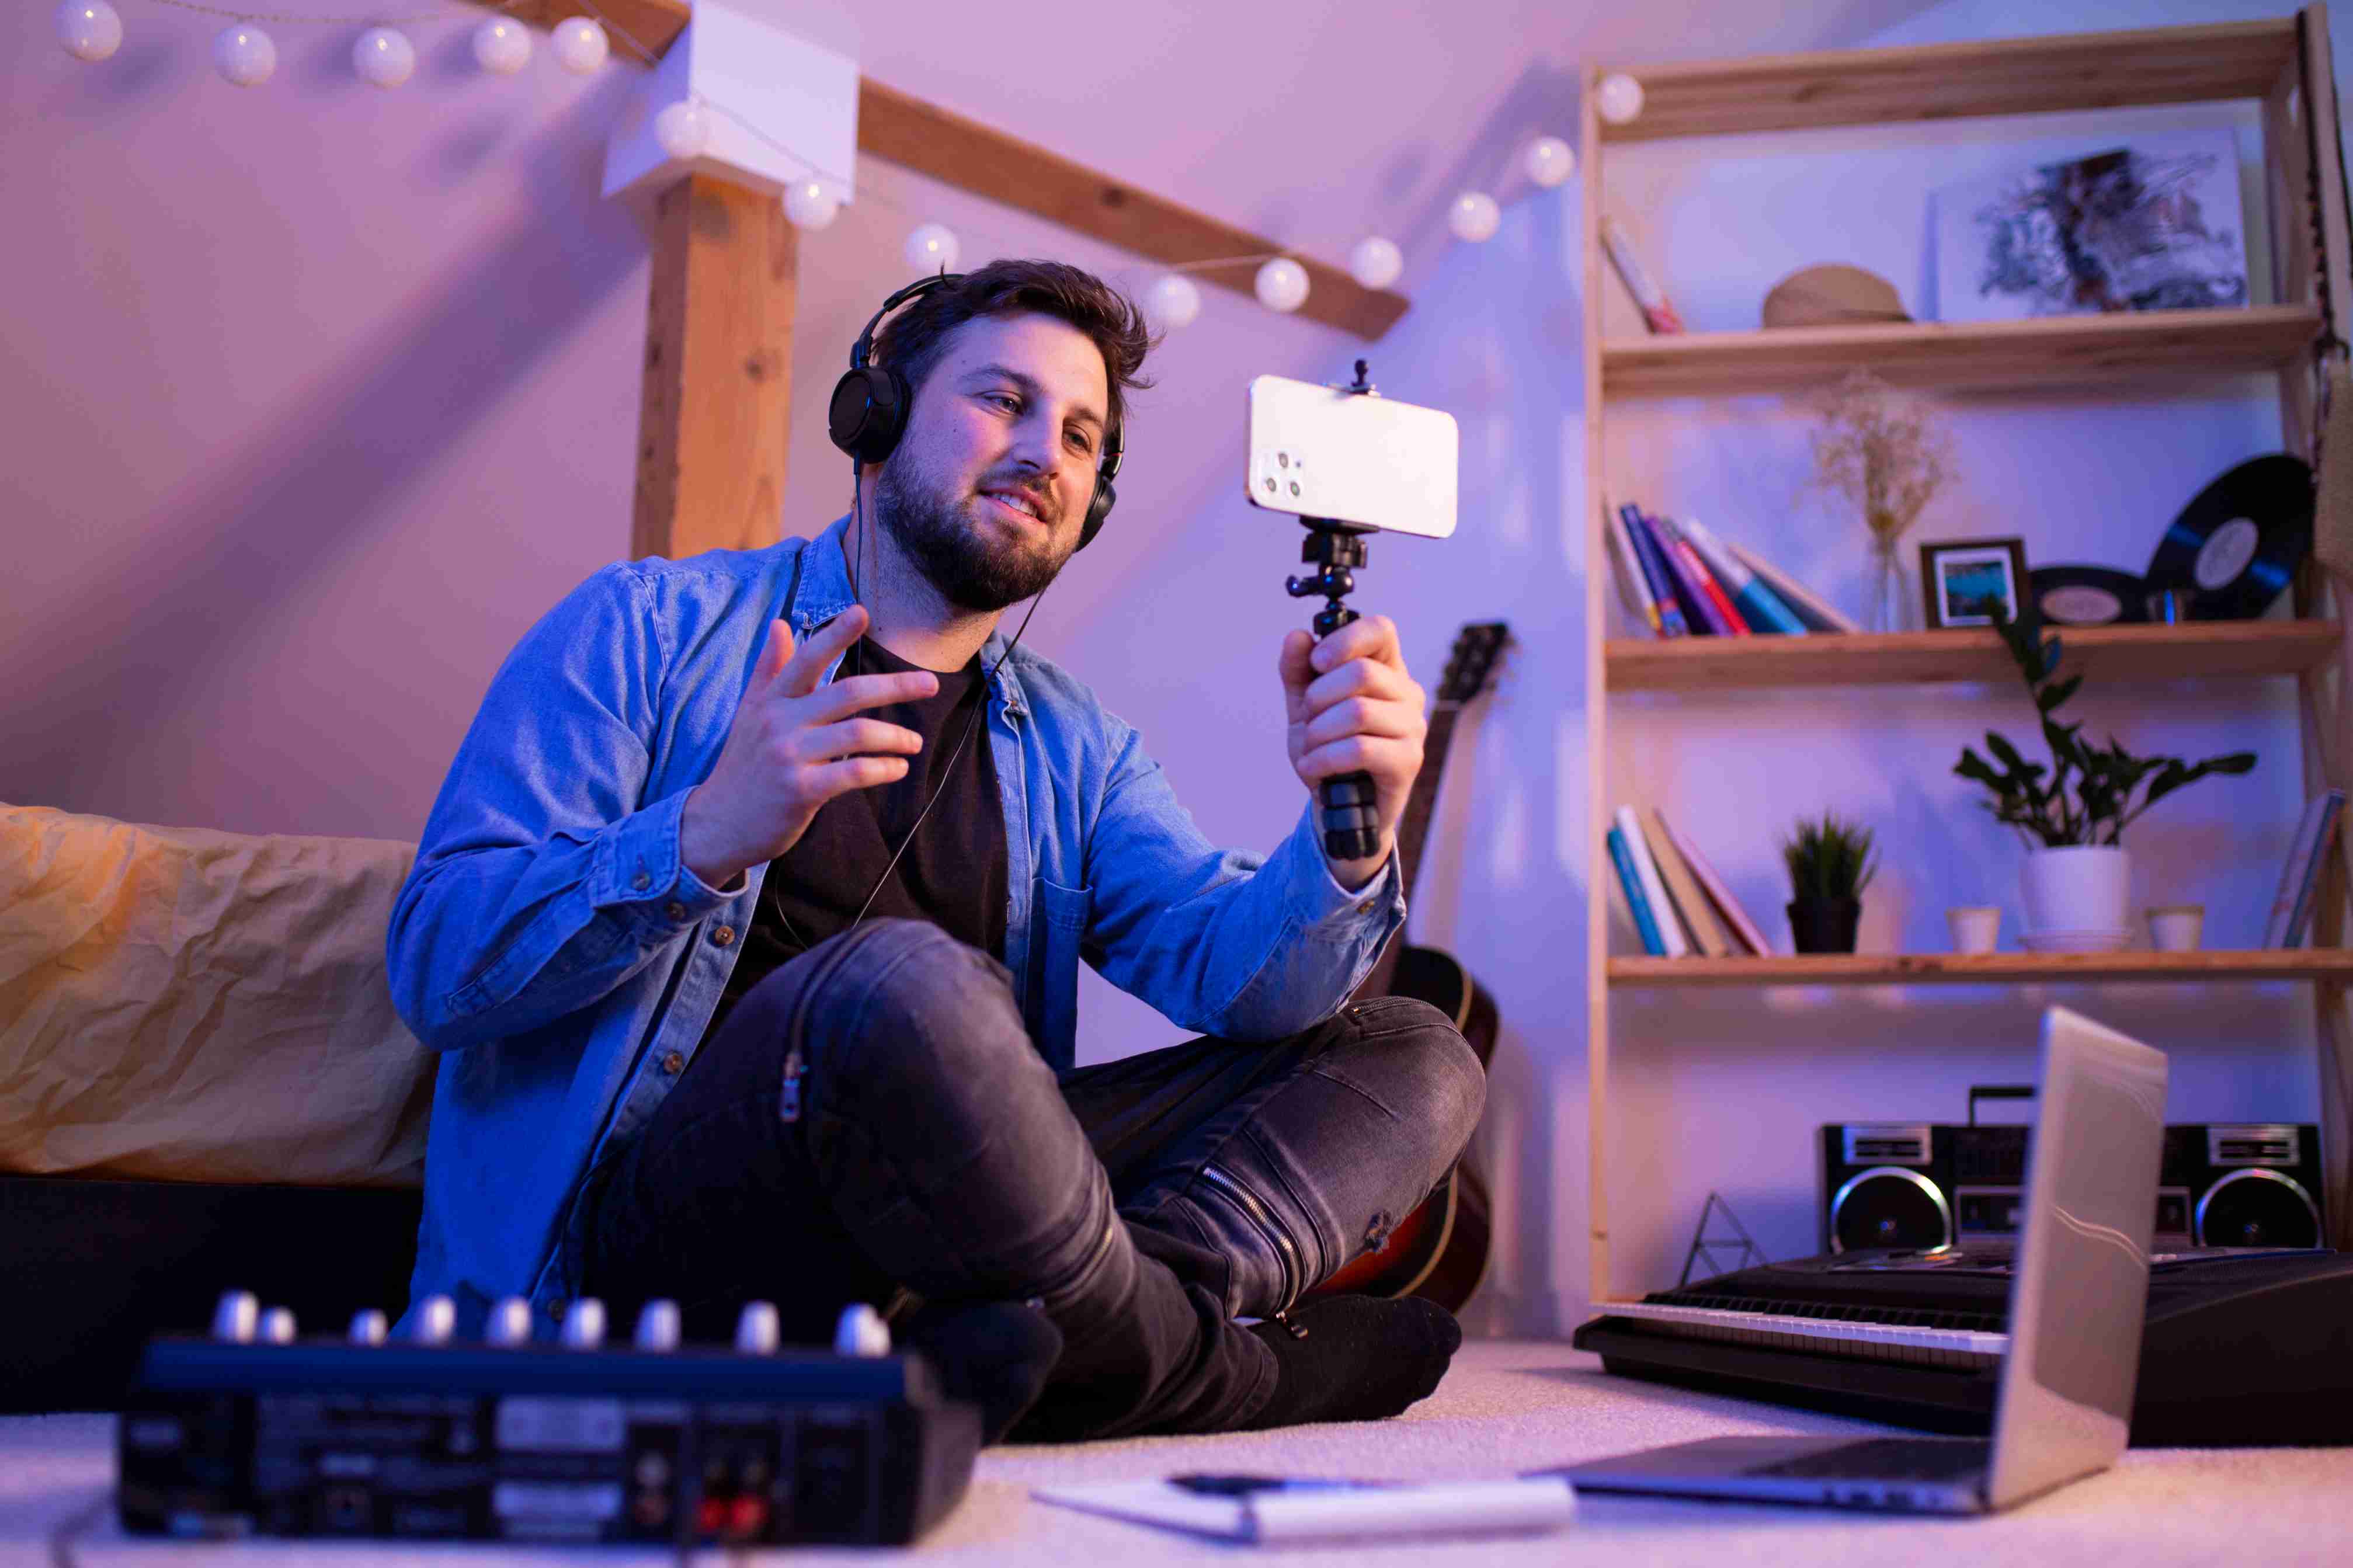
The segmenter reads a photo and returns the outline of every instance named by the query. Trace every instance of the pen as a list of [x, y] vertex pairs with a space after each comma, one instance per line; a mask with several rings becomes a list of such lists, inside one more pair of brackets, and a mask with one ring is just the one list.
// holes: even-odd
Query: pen
[[1189, 1473], [1168, 1478], [1168, 1485], [1200, 1495], [1240, 1498], [1266, 1491], [1285, 1492], [1378, 1489], [1395, 1486], [1393, 1482], [1303, 1478], [1286, 1478], [1243, 1474], [1213, 1474]]

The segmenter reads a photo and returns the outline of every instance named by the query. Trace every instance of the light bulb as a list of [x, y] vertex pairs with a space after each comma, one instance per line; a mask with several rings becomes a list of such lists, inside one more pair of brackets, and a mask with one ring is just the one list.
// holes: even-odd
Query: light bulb
[[277, 58], [275, 47], [268, 34], [251, 24], [237, 23], [217, 33], [214, 45], [215, 61], [220, 75], [234, 85], [250, 87], [265, 83], [274, 71]]
[[674, 159], [685, 160], [699, 157], [707, 148], [710, 139], [709, 121], [699, 102], [692, 99], [683, 99], [667, 105], [656, 115], [653, 125], [655, 138], [666, 154]]
[[609, 55], [609, 39], [603, 26], [594, 18], [574, 16], [558, 24], [551, 35], [552, 47], [560, 66], [571, 74], [591, 76], [604, 66]]
[[353, 47], [353, 58], [355, 73], [364, 80], [381, 89], [397, 88], [410, 79], [417, 62], [415, 48], [404, 34], [394, 28], [379, 27], [364, 32]]
[[1259, 269], [1254, 279], [1254, 290], [1259, 300], [1269, 309], [1285, 313], [1297, 310], [1308, 297], [1310, 283], [1305, 268], [1290, 258], [1276, 258], [1266, 262]]
[[1472, 243], [1482, 242], [1493, 237], [1500, 224], [1500, 208], [1493, 197], [1482, 192], [1469, 190], [1457, 196], [1450, 208], [1448, 217], [1449, 226], [1457, 237]]
[[1146, 294], [1145, 311], [1148, 318], [1165, 332], [1184, 328], [1198, 317], [1202, 301], [1199, 289], [1188, 277], [1172, 272], [1161, 276], [1153, 282]]
[[1366, 289], [1385, 289], [1397, 280], [1402, 272], [1403, 259], [1399, 248], [1388, 238], [1370, 236], [1359, 242], [1351, 252], [1348, 268], [1356, 280]]
[[822, 230], [834, 222], [839, 212], [840, 203], [817, 181], [795, 181], [786, 188], [783, 200], [786, 217], [796, 227], [811, 231]]
[[1524, 156], [1524, 167], [1529, 178], [1542, 188], [1555, 188], [1565, 182], [1575, 169], [1574, 153], [1566, 142], [1556, 137], [1544, 136], [1537, 139], [1528, 147]]
[[918, 273], [926, 274], [954, 270], [960, 248], [956, 237], [944, 226], [935, 223], [926, 223], [917, 226], [908, 235], [903, 252], [907, 265]]
[[91, 62], [102, 61], [117, 51], [123, 38], [123, 27], [119, 15], [106, 0], [64, 0], [56, 15], [57, 30], [62, 46], [78, 58]]
[[512, 76], [521, 71], [528, 63], [532, 50], [530, 32], [519, 22], [509, 18], [492, 17], [481, 23], [472, 36], [472, 53], [479, 66], [485, 71], [497, 76]]
[[1640, 114], [1644, 103], [1644, 91], [1637, 79], [1624, 73], [1615, 73], [1602, 79], [1597, 89], [1597, 109], [1600, 118], [1610, 123], [1622, 125], [1633, 121]]

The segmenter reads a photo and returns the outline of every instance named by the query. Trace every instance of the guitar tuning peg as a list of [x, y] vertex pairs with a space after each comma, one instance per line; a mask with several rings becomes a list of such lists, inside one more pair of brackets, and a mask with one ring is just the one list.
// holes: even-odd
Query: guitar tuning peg
[[273, 1344], [290, 1344], [297, 1338], [297, 1324], [295, 1315], [290, 1309], [281, 1306], [272, 1306], [263, 1310], [259, 1318], [258, 1334], [262, 1342]]
[[735, 1339], [735, 1348], [738, 1352], [754, 1355], [767, 1355], [776, 1353], [780, 1342], [779, 1312], [774, 1303], [765, 1300], [754, 1300], [745, 1304], [740, 1315]]
[[681, 1333], [681, 1318], [679, 1306], [674, 1300], [657, 1299], [645, 1303], [638, 1315], [634, 1331], [634, 1344], [642, 1351], [666, 1352], [677, 1349]]
[[375, 1309], [364, 1309], [353, 1314], [347, 1333], [348, 1342], [355, 1344], [375, 1346], [385, 1343], [388, 1331], [388, 1321], [385, 1312]]
[[532, 1312], [529, 1301], [522, 1296], [508, 1296], [501, 1300], [494, 1308], [486, 1325], [485, 1338], [490, 1344], [511, 1347], [528, 1344], [532, 1337]]
[[411, 1330], [412, 1338], [417, 1342], [430, 1344], [445, 1344], [452, 1338], [455, 1326], [455, 1304], [450, 1297], [441, 1294], [427, 1296], [417, 1306]]

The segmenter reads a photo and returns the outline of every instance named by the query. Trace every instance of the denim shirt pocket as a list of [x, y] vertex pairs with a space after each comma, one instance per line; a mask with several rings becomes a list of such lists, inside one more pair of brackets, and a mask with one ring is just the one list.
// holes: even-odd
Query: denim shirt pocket
[[1031, 1003], [1029, 1022], [1041, 1054], [1058, 1071], [1070, 1068], [1075, 1059], [1077, 973], [1082, 941], [1092, 910], [1092, 887], [1067, 888], [1042, 878], [1035, 879], [1027, 994]]

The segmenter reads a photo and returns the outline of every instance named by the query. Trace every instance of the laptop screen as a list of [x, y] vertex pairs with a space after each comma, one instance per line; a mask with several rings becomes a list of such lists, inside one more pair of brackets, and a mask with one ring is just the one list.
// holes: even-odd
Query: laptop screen
[[2163, 1135], [2168, 1065], [2163, 1054], [2061, 1007], [2044, 1014], [2039, 1121], [2032, 1142], [2010, 1311], [2010, 1339], [1999, 1396], [1988, 1501], [1997, 1509], [2113, 1464], [2126, 1444], [2147, 1294], [2148, 1261]]

